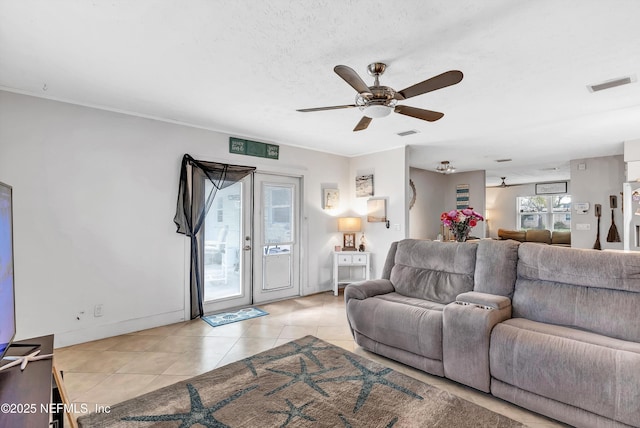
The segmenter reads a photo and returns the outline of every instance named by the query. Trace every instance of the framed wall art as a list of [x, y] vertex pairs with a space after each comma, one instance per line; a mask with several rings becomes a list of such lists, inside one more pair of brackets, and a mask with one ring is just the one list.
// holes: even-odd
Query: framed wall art
[[361, 197], [372, 196], [374, 195], [374, 191], [373, 174], [368, 175], [362, 175], [356, 177], [356, 197]]
[[461, 210], [459, 209], [464, 209], [469, 207], [469, 201], [470, 195], [469, 188], [469, 184], [458, 184], [456, 187], [456, 209]]
[[376, 199], [369, 199], [367, 202], [367, 222], [387, 222], [386, 209], [386, 199], [382, 198]]
[[339, 189], [335, 189], [325, 188], [323, 191], [323, 209], [328, 210], [335, 209], [339, 207], [340, 200], [340, 196]]
[[535, 186], [535, 191], [536, 195], [545, 194], [554, 194], [567, 193], [567, 182], [554, 182], [552, 183], [537, 183]]

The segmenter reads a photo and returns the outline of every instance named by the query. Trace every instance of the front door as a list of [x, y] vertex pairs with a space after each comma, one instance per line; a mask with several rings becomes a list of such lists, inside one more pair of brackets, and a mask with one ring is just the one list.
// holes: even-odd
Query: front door
[[[250, 249], [252, 225], [252, 184], [253, 178], [251, 174], [242, 180], [226, 188], [218, 190], [205, 219], [204, 228], [204, 244], [202, 253], [202, 259], [204, 286], [204, 312], [208, 313], [251, 304], [252, 300], [251, 292], [252, 274], [251, 253]], [[208, 194], [212, 186], [210, 180], [205, 180], [205, 194]]]
[[256, 173], [254, 187], [254, 233], [255, 241], [253, 245], [254, 267], [253, 301], [257, 303], [283, 299], [300, 295], [300, 199], [299, 195], [301, 178], [297, 177], [260, 173]]

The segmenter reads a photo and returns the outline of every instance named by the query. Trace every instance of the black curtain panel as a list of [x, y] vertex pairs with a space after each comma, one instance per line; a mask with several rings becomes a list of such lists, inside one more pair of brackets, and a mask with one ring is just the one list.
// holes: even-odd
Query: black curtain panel
[[[189, 154], [184, 154], [181, 165], [179, 188], [176, 211], [174, 222], [177, 227], [177, 232], [190, 238], [191, 247], [190, 268], [190, 281], [191, 319], [203, 316], [203, 300], [204, 288], [201, 274], [199, 253], [202, 247], [200, 232], [207, 213], [212, 204], [218, 190], [225, 188], [239, 181], [255, 171], [255, 167], [250, 167], [203, 161], [193, 159]], [[205, 180], [209, 180], [213, 184], [212, 189], [207, 196], [204, 190]]]

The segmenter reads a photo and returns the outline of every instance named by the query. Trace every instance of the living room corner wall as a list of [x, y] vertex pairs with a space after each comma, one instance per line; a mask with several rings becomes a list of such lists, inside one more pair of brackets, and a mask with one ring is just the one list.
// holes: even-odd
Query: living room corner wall
[[[456, 173], [447, 175], [417, 168], [410, 168], [410, 175], [415, 184], [417, 196], [415, 206], [410, 212], [411, 233], [410, 237], [418, 239], [436, 239], [441, 227], [440, 215], [444, 212], [456, 209], [456, 194], [457, 186], [463, 184], [469, 186], [469, 205], [476, 211], [484, 215], [485, 211], [485, 170]], [[481, 238], [485, 237], [485, 222], [479, 222], [478, 226], [472, 229], [471, 235]]]
[[[255, 166], [260, 170], [304, 176], [302, 231], [307, 240], [303, 250], [302, 294], [331, 289], [331, 251], [335, 242], [335, 218], [322, 209], [322, 184], [331, 183], [345, 193], [343, 207], [347, 206], [352, 177], [349, 158], [288, 146], [281, 145], [279, 161], [228, 154], [228, 134], [0, 91], [0, 180], [14, 186], [15, 210], [15, 263], [18, 328], [18, 339], [54, 333], [57, 347], [181, 321], [185, 314], [187, 265], [185, 237], [177, 234], [172, 220], [175, 212], [180, 162], [184, 152], [201, 159]], [[103, 316], [94, 318], [93, 307], [103, 303]]]
[[[571, 230], [571, 240], [573, 248], [593, 248], [596, 239], [597, 227], [597, 219], [594, 213], [594, 204], [602, 204], [602, 216], [600, 220], [600, 241], [602, 249], [623, 249], [623, 243], [607, 242], [606, 238], [611, 224], [611, 211], [609, 201], [609, 195], [616, 195], [618, 199], [618, 208], [614, 209], [614, 219], [622, 239], [624, 222], [621, 208], [622, 198], [622, 185], [625, 181], [625, 167], [624, 160], [622, 155], [570, 160], [570, 166], [572, 203], [589, 202], [590, 207], [587, 213], [583, 215], [572, 213]], [[583, 230], [586, 226], [581, 226], [579, 231], [577, 224], [588, 225], [589, 230]]]
[[[363, 230], [366, 236], [367, 248], [372, 254], [371, 260], [372, 266], [371, 278], [380, 278], [386, 256], [392, 242], [403, 239], [408, 236], [408, 191], [409, 169], [406, 157], [407, 153], [406, 146], [390, 150], [351, 158], [349, 169], [350, 173], [351, 205], [354, 214], [362, 217]], [[385, 198], [387, 202], [387, 215], [390, 225], [388, 230], [384, 222], [367, 222], [367, 201], [371, 198]], [[374, 174], [374, 196], [356, 197], [355, 180], [356, 176]]]
[[410, 168], [410, 177], [413, 182], [416, 189], [416, 200], [414, 206], [410, 210], [409, 214], [410, 222], [410, 238], [419, 239], [430, 239], [435, 240], [440, 232], [441, 223], [440, 218], [441, 213], [448, 209], [445, 205], [445, 195], [447, 191], [447, 175], [418, 168]]

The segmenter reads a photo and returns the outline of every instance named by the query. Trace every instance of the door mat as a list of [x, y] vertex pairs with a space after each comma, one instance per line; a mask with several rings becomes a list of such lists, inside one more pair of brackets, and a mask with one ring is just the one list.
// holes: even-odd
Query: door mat
[[227, 312], [204, 316], [202, 319], [213, 327], [215, 327], [236, 322], [267, 315], [269, 313], [260, 309], [251, 307], [252, 308], [245, 308], [232, 312]]

